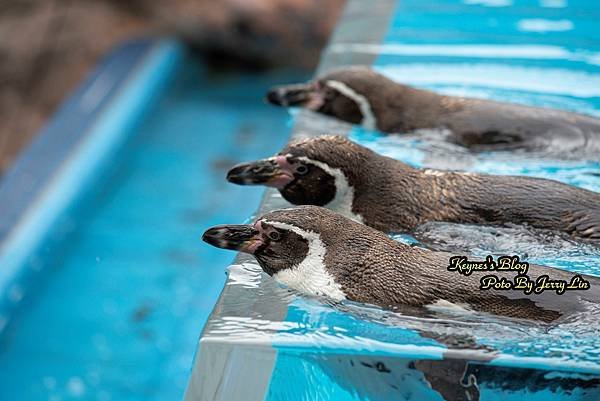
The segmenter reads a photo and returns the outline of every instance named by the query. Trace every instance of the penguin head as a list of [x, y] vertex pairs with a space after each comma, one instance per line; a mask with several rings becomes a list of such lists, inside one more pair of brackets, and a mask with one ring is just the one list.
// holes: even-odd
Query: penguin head
[[254, 255], [265, 272], [272, 276], [292, 268], [300, 266], [303, 262], [317, 264], [324, 268], [325, 245], [321, 238], [321, 234], [331, 236], [334, 231], [339, 232], [346, 219], [326, 209], [312, 206], [305, 206], [294, 208], [277, 210], [266, 214], [257, 219], [253, 225], [221, 225], [210, 228], [202, 236], [203, 241], [220, 248], [235, 250]]
[[347, 67], [342, 69], [336, 69], [313, 81], [303, 84], [287, 85], [274, 87], [267, 94], [267, 100], [272, 104], [286, 107], [291, 106], [301, 107], [354, 124], [359, 124], [368, 129], [377, 129], [377, 120], [373, 108], [374, 97], [379, 93], [377, 89], [382, 83], [391, 82], [386, 78], [367, 67]]
[[277, 188], [285, 199], [289, 202], [296, 205], [309, 205], [324, 206], [341, 211], [351, 209], [354, 196], [354, 188], [360, 177], [360, 172], [371, 155], [371, 151], [356, 144], [343, 137], [335, 136], [322, 136], [293, 143], [285, 147], [277, 156], [235, 166], [228, 172], [227, 178], [230, 182], [242, 185], [256, 185], [260, 184]]
[[291, 226], [281, 223], [277, 218], [272, 219], [267, 215], [260, 218], [252, 225], [221, 225], [210, 228], [202, 236], [203, 241], [220, 248], [235, 250], [254, 255], [265, 272], [272, 275], [294, 265], [298, 265], [304, 260], [308, 253], [308, 241]]
[[353, 286], [357, 279], [351, 273], [356, 271], [360, 275], [365, 267], [356, 261], [377, 243], [381, 245], [381, 255], [392, 252], [397, 243], [381, 232], [356, 222], [325, 208], [314, 206], [301, 206], [277, 210], [262, 215], [251, 225], [222, 225], [208, 229], [203, 236], [204, 241], [216, 247], [235, 250], [251, 254], [255, 257], [262, 269], [278, 281], [307, 295], [326, 296], [335, 300], [341, 300], [346, 298], [348, 286]]

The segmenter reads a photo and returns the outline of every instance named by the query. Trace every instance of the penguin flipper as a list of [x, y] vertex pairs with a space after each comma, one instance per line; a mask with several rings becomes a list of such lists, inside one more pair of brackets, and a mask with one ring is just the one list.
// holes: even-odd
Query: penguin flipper
[[596, 245], [600, 245], [600, 208], [597, 210], [577, 210], [571, 213], [568, 218], [567, 223], [566, 231], [570, 233], [572, 236], [582, 240]]
[[489, 131], [464, 133], [455, 139], [457, 143], [466, 147], [472, 151], [476, 152], [496, 150], [496, 151], [503, 150], [505, 151], [518, 149], [523, 147], [526, 139], [521, 135], [514, 133], [505, 132], [496, 130], [487, 130]]

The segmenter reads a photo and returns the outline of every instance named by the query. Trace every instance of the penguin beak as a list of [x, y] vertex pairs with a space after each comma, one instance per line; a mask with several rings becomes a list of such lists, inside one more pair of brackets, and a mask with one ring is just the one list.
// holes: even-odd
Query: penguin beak
[[235, 250], [251, 254], [255, 253], [259, 247], [263, 244], [262, 237], [259, 230], [255, 226], [249, 225], [221, 225], [210, 228], [203, 234], [202, 239], [205, 242], [219, 248]]
[[281, 189], [294, 180], [292, 169], [285, 156], [278, 156], [270, 158], [237, 165], [230, 169], [227, 174], [227, 180], [232, 183], [240, 185], [263, 185]]
[[323, 97], [318, 88], [318, 84], [314, 83], [308, 83], [306, 84], [301, 84], [278, 86], [269, 90], [266, 96], [266, 100], [270, 103], [274, 105], [286, 107], [291, 106], [295, 106], [306, 107], [313, 110], [318, 109], [323, 103]]

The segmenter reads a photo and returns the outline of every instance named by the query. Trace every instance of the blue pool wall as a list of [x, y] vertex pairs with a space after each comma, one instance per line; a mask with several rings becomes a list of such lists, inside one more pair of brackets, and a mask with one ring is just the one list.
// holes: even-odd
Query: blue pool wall
[[44, 269], [44, 256], [53, 242], [57, 242], [66, 236], [67, 220], [73, 216], [73, 208], [79, 198], [95, 181], [97, 175], [110, 162], [110, 157], [125, 141], [170, 82], [185, 53], [183, 46], [174, 40], [140, 39], [125, 44], [111, 52], [60, 107], [54, 117], [13, 164], [0, 181], [0, 202], [3, 206], [3, 218], [0, 223], [0, 331], [6, 325], [12, 308], [27, 295], [37, 272]]

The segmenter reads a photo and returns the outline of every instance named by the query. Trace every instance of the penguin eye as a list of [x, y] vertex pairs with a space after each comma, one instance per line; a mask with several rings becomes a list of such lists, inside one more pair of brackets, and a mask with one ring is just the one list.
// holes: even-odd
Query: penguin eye
[[338, 91], [334, 89], [327, 87], [328, 91], [327, 89], [325, 96], [328, 101], [333, 101], [338, 95]]
[[296, 173], [303, 175], [307, 173], [308, 171], [308, 167], [304, 165], [300, 165], [295, 168]]
[[272, 231], [268, 233], [268, 238], [273, 241], [279, 241], [281, 238], [281, 234], [277, 231]]

